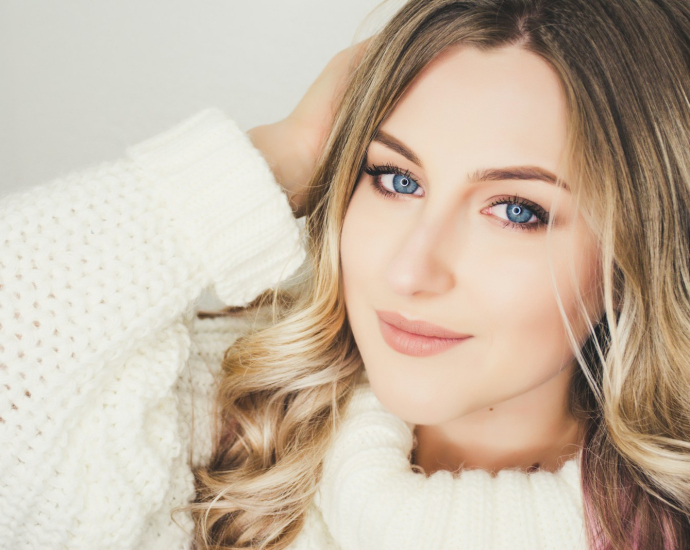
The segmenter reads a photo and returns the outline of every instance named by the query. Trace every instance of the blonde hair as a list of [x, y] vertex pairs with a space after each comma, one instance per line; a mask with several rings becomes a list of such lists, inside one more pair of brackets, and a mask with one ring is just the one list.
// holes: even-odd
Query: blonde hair
[[597, 550], [662, 548], [668, 550], [690, 548], [690, 234], [690, 104], [684, 90], [690, 90], [690, 7], [682, 0], [410, 0], [369, 43], [361, 60], [352, 70], [333, 125], [309, 184], [306, 225], [310, 263], [299, 293], [266, 292], [256, 304], [271, 300], [274, 318], [268, 326], [245, 335], [226, 351], [217, 401], [218, 423], [212, 461], [196, 470], [197, 500], [188, 506], [196, 524], [195, 545], [199, 548], [287, 548], [302, 528], [306, 510], [318, 486], [322, 461], [363, 367], [344, 309], [339, 263], [339, 239], [346, 208], [364, 164], [366, 149], [377, 129], [421, 70], [448, 46], [461, 44], [487, 50], [515, 44], [542, 57], [560, 77], [568, 109], [568, 164], [576, 203], [600, 241], [604, 316], [593, 326], [582, 307], [591, 334], [582, 347], [573, 337], [570, 322], [561, 311], [579, 367], [571, 384], [570, 410], [586, 428], [580, 470], [589, 546]]

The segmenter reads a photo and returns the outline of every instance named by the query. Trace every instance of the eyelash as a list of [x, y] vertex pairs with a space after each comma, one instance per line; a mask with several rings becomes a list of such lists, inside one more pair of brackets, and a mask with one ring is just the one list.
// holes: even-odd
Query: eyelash
[[[514, 229], [532, 231], [540, 229], [548, 224], [549, 218], [549, 213], [540, 206], [518, 195], [512, 195], [512, 196], [496, 200], [489, 205], [489, 208], [502, 204], [515, 204], [526, 208], [532, 212], [539, 220], [535, 223], [526, 223], [520, 224], [513, 222], [503, 220], [502, 227], [510, 227]], [[394, 174], [412, 179], [417, 184], [418, 178], [407, 169], [403, 169], [391, 163], [387, 163], [383, 165], [374, 165], [365, 167], [363, 171], [373, 177], [371, 184], [374, 190], [387, 198], [397, 199], [403, 194], [390, 192], [382, 186], [379, 180], [379, 176], [383, 175]]]

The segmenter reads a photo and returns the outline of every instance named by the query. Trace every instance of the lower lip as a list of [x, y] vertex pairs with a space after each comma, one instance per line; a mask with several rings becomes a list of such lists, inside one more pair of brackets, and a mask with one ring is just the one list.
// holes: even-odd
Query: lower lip
[[471, 338], [471, 336], [463, 338], [441, 338], [424, 336], [407, 332], [397, 328], [379, 318], [380, 329], [384, 339], [391, 348], [396, 351], [406, 355], [420, 357], [431, 356], [442, 352]]

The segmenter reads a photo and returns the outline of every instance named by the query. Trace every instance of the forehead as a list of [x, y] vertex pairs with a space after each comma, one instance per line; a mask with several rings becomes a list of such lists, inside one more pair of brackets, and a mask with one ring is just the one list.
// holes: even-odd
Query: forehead
[[469, 46], [454, 46], [441, 53], [419, 74], [380, 128], [402, 140], [418, 154], [423, 164], [439, 161], [447, 165], [450, 159], [456, 168], [467, 171], [476, 166], [535, 164], [562, 174], [558, 165], [566, 137], [566, 111], [565, 100], [557, 74], [542, 58], [515, 45], [485, 52]]

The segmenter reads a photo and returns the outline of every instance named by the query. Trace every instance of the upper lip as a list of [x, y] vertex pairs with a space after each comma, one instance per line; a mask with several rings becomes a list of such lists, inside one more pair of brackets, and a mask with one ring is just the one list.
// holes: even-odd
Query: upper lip
[[444, 338], [465, 338], [472, 335], [463, 334], [452, 331], [431, 323], [419, 320], [409, 320], [397, 313], [389, 311], [377, 311], [376, 312], [380, 319], [404, 331], [424, 336]]

